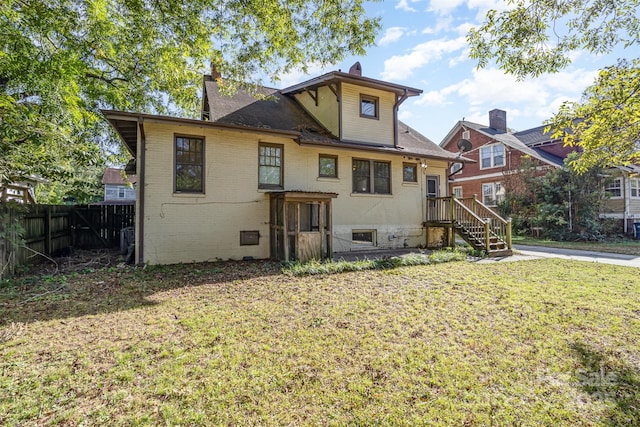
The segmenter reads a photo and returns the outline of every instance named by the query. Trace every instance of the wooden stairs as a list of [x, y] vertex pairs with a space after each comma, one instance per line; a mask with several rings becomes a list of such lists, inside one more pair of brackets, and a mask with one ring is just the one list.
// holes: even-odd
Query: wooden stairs
[[444, 198], [427, 198], [427, 215], [425, 226], [445, 227], [448, 231], [447, 239], [451, 247], [455, 244], [455, 233], [475, 249], [485, 251], [489, 257], [499, 257], [512, 255], [511, 234], [511, 220], [502, 219], [498, 214], [475, 198], [461, 198], [448, 197]]

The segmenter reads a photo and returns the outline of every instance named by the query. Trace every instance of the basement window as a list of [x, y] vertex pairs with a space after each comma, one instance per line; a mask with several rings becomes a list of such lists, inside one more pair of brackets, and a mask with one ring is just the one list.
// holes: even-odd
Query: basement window
[[352, 230], [352, 244], [362, 246], [375, 246], [376, 244], [375, 234], [375, 230]]

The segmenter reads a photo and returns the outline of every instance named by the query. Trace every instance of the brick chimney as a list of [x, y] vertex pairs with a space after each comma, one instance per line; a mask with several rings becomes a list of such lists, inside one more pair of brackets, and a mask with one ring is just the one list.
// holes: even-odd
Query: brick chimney
[[349, 74], [355, 75], [358, 76], [362, 76], [362, 68], [360, 63], [358, 62], [354, 63], [349, 70]]
[[211, 76], [213, 80], [219, 80], [221, 77], [221, 75], [216, 66], [214, 62], [212, 60], [211, 65]]
[[498, 131], [498, 132], [505, 133], [507, 132], [507, 128], [506, 111], [498, 109], [494, 109], [489, 112], [489, 127]]

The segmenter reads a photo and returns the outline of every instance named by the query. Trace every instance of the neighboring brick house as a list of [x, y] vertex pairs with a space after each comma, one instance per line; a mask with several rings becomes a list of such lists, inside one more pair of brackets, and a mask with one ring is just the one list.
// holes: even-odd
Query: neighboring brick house
[[[565, 146], [562, 140], [552, 139], [550, 133], [545, 133], [545, 125], [522, 131], [512, 132], [508, 130], [505, 110], [495, 109], [489, 112], [489, 126], [459, 120], [440, 144], [445, 150], [459, 152], [458, 143], [462, 138], [471, 142], [471, 149], [463, 155], [477, 162], [472, 164], [454, 164], [449, 175], [449, 194], [459, 197], [476, 197], [488, 206], [495, 206], [505, 198], [505, 180], [510, 174], [518, 171], [522, 165], [522, 161], [525, 156], [537, 163], [537, 170], [541, 176], [551, 168], [563, 167], [564, 159], [577, 148]], [[631, 165], [623, 167], [613, 168], [609, 171], [611, 178], [606, 191], [610, 197], [602, 205], [600, 217], [620, 220], [620, 231], [630, 235], [634, 230], [633, 223], [640, 221], [640, 166]]]
[[563, 166], [563, 160], [572, 149], [563, 146], [562, 141], [553, 140], [544, 131], [545, 125], [519, 132], [510, 132], [507, 127], [506, 112], [497, 108], [489, 112], [489, 126], [466, 121], [458, 121], [440, 144], [445, 149], [452, 152], [459, 152], [458, 143], [463, 138], [471, 143], [470, 151], [463, 153], [465, 157], [476, 161], [476, 163], [468, 164], [457, 163], [452, 166], [449, 177], [449, 193], [458, 197], [476, 197], [488, 206], [495, 206], [504, 199], [505, 193], [504, 180], [506, 175], [519, 170], [522, 165], [522, 160], [525, 156], [538, 163], [539, 174], [544, 174], [546, 170]]
[[136, 198], [136, 192], [135, 188], [136, 182], [136, 175], [125, 175], [122, 169], [107, 167], [102, 178], [102, 183], [104, 187], [104, 202], [120, 204], [131, 204], [135, 202]]

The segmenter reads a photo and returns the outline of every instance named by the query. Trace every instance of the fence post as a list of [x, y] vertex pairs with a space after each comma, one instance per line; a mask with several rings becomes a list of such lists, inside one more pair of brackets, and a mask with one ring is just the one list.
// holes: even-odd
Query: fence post
[[506, 237], [507, 241], [507, 245], [508, 249], [512, 249], [512, 218], [508, 218], [507, 221]]
[[45, 210], [43, 218], [44, 224], [44, 253], [49, 256], [51, 255], [52, 247], [52, 240], [51, 225], [52, 217], [51, 212], [52, 206], [48, 205], [45, 205]]

